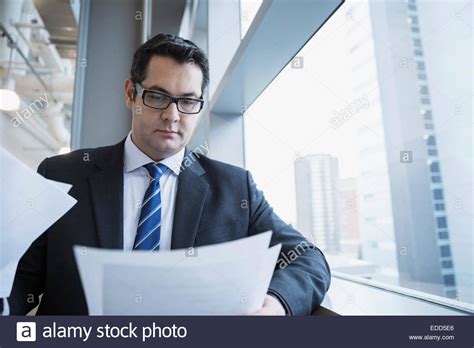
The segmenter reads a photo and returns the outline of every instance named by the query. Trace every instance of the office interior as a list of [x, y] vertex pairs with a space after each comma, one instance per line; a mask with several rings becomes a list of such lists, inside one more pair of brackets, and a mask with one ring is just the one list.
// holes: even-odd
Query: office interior
[[131, 116], [124, 102], [124, 81], [128, 78], [134, 50], [142, 43], [159, 33], [170, 33], [192, 40], [208, 54], [210, 66], [210, 81], [199, 123], [187, 147], [208, 149], [208, 157], [248, 169], [276, 212], [324, 251], [332, 270], [332, 285], [317, 314], [344, 315], [472, 315], [474, 309], [472, 207], [472, 92], [472, 1], [389, 0], [323, 0], [0, 0], [0, 101], [0, 145], [34, 171], [43, 159], [81, 149], [118, 144], [130, 132]]

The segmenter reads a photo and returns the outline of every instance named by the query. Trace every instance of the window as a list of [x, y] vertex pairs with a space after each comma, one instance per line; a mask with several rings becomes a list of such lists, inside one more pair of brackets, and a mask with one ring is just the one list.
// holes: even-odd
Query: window
[[418, 23], [418, 17], [413, 15], [414, 16], [409, 16], [410, 22], [408, 23], [415, 24], [417, 25]]
[[445, 268], [452, 268], [453, 266], [453, 262], [451, 261], [442, 261], [442, 267]]
[[434, 199], [437, 200], [442, 200], [443, 198], [443, 191], [440, 189], [437, 189], [433, 190]]
[[[458, 8], [447, 3], [420, 6], [416, 14], [405, 11], [395, 14], [390, 1], [354, 1], [348, 0], [295, 56], [304, 58], [304, 68], [294, 69], [290, 61], [244, 114], [245, 163], [277, 214], [315, 243], [325, 254], [334, 272], [348, 272], [352, 275], [415, 289], [440, 296], [459, 296], [466, 302], [474, 303], [470, 260], [474, 249], [470, 233], [472, 226], [467, 207], [456, 208], [456, 201], [472, 202], [472, 153], [471, 148], [472, 122], [453, 122], [452, 100], [463, 100], [472, 94], [469, 58], [457, 63], [455, 52], [470, 56], [470, 47], [463, 42], [462, 35], [452, 35], [458, 27], [453, 21], [444, 24], [453, 30], [434, 30], [448, 12]], [[417, 265], [401, 261], [405, 249], [417, 255]], [[421, 29], [411, 46], [407, 36], [413, 23]], [[403, 150], [412, 161], [399, 166]], [[414, 51], [422, 48], [423, 58], [416, 58]], [[382, 22], [390, 12], [390, 23]], [[443, 279], [448, 269], [453, 276]], [[446, 66], [457, 73], [447, 74]], [[414, 226], [409, 231], [403, 226]]]
[[[85, 60], [76, 59], [78, 42], [80, 1], [69, 1], [49, 6], [33, 1], [15, 1], [1, 4], [2, 22], [5, 34], [2, 29], [0, 69], [2, 77], [0, 89], [6, 89], [15, 94], [18, 99], [16, 110], [8, 111], [0, 110], [0, 146], [12, 154], [31, 169], [36, 170], [38, 166], [45, 158], [69, 152], [72, 126], [72, 117], [76, 63], [83, 67]], [[15, 42], [7, 45], [8, 36]], [[4, 101], [5, 95], [0, 95], [0, 101]], [[17, 98], [5, 97], [9, 100]], [[57, 22], [51, 18], [58, 18]]]
[[243, 38], [247, 32], [261, 5], [263, 0], [240, 0], [241, 22], [241, 38]]
[[432, 119], [432, 115], [430, 110], [424, 110], [422, 114], [425, 117], [422, 117], [426, 120], [430, 120]]
[[[430, 135], [431, 136], [428, 136], [426, 143], [427, 141], [427, 145], [434, 146], [436, 145], [436, 140], [434, 136]], [[431, 112], [430, 113], [431, 115]]]
[[449, 233], [445, 231], [440, 232], [438, 233], [439, 239], [449, 239]]
[[426, 79], [426, 74], [418, 73], [420, 74], [417, 74], [418, 79], [421, 80], [425, 81], [427, 78]]
[[447, 222], [446, 217], [438, 217], [437, 220], [437, 227], [440, 228], [447, 228]]
[[434, 162], [430, 164], [430, 171], [433, 173], [439, 173], [440, 169], [439, 168], [439, 164], [438, 162]]
[[434, 176], [432, 176], [432, 182], [435, 183], [441, 183], [441, 177], [436, 175]]
[[423, 52], [420, 50], [415, 50], [414, 53], [416, 56], [423, 56]]
[[416, 65], [417, 69], [420, 70], [424, 70], [425, 68], [425, 64], [422, 62], [417, 62]]
[[453, 286], [455, 285], [455, 280], [454, 275], [450, 274], [448, 275], [444, 275], [444, 282], [446, 285]]
[[444, 245], [440, 247], [441, 256], [444, 257], [450, 257], [451, 255], [451, 251], [449, 246], [445, 245]]

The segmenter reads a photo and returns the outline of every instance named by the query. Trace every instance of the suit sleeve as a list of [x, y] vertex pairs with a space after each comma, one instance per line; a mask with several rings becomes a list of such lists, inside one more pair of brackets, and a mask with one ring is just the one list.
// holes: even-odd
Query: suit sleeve
[[330, 285], [331, 276], [329, 267], [323, 253], [312, 243], [302, 236], [299, 232], [279, 218], [265, 199], [263, 192], [258, 189], [250, 173], [247, 170], [247, 177], [250, 201], [249, 205], [250, 211], [249, 236], [269, 230], [273, 231], [271, 246], [282, 243], [282, 248], [269, 288], [269, 293], [275, 296], [283, 303], [289, 315], [310, 315], [321, 303]]
[[[11, 315], [25, 315], [39, 304], [39, 297], [44, 291], [46, 267], [47, 237], [44, 231], [32, 244], [20, 260], [17, 268], [11, 294], [8, 300]], [[47, 158], [38, 166], [38, 173], [46, 178]]]

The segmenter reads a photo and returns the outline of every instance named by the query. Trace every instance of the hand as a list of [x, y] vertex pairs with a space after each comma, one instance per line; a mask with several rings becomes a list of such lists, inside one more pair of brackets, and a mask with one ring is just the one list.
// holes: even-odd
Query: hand
[[265, 297], [264, 302], [261, 309], [251, 315], [260, 315], [281, 316], [285, 316], [286, 314], [285, 309], [278, 299], [273, 296], [267, 294]]

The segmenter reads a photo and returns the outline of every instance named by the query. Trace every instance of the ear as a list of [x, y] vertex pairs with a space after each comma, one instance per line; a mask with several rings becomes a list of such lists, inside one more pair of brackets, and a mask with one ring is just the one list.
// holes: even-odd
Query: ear
[[131, 111], [134, 103], [134, 99], [135, 89], [133, 82], [129, 79], [126, 79], [128, 80], [125, 80], [124, 89], [125, 102], [128, 109]]

